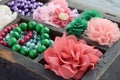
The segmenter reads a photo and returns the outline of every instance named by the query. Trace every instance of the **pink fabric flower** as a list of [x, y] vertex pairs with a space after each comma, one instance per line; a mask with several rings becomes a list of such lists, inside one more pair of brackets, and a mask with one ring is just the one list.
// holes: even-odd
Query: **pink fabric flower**
[[51, 3], [55, 5], [59, 5], [64, 8], [68, 8], [68, 4], [66, 0], [52, 0], [52, 1], [48, 3], [51, 4]]
[[40, 22], [51, 22], [52, 16], [53, 16], [56, 9], [56, 8], [60, 8], [60, 6], [58, 5], [50, 4], [46, 6], [39, 7], [34, 11], [33, 15], [33, 19], [34, 19]]
[[63, 28], [72, 21], [73, 18], [71, 14], [71, 10], [68, 8], [57, 8], [55, 11], [54, 15], [52, 19], [52, 23], [57, 24], [55, 25], [59, 25], [59, 27]]
[[98, 62], [103, 55], [98, 49], [94, 49], [94, 47], [92, 46], [87, 45], [85, 41], [83, 40], [77, 41], [77, 38], [73, 35], [69, 35], [71, 36], [66, 37], [66, 33], [63, 33], [65, 34], [61, 37], [56, 37], [53, 47], [54, 48], [49, 48], [45, 51], [44, 58], [47, 63], [45, 66], [45, 68], [50, 69], [50, 70], [55, 72], [58, 75], [66, 79], [68, 79], [72, 78], [78, 80], [78, 79], [80, 80], [83, 76], [87, 70], [89, 68], [93, 69], [95, 64]]
[[43, 7], [39, 7], [34, 11], [33, 15], [33, 19], [34, 19], [40, 22], [47, 22], [51, 20], [51, 16], [49, 14], [48, 7], [46, 6], [41, 6]]
[[94, 18], [92, 19], [88, 22], [88, 26], [86, 32], [85, 33], [87, 34], [88, 38], [99, 43], [101, 45], [108, 45], [109, 47], [113, 45], [113, 43], [115, 43], [120, 37], [120, 31], [117, 24], [112, 22], [112, 21], [106, 19], [100, 18]]

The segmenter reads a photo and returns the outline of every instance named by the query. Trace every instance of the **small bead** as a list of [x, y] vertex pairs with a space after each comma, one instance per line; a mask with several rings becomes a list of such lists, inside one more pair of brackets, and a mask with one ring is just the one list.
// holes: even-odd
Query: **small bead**
[[27, 30], [27, 23], [23, 23], [25, 22], [22, 23], [19, 25], [22, 30], [25, 31]]
[[11, 35], [16, 38], [18, 39], [20, 36], [20, 34], [18, 32], [14, 31], [13, 31]]
[[45, 27], [41, 29], [41, 34], [46, 33], [50, 33], [50, 29], [46, 27]]
[[24, 45], [25, 42], [24, 39], [20, 40], [19, 43], [20, 45]]
[[4, 42], [3, 45], [7, 47], [8, 47], [8, 43], [6, 42]]
[[39, 34], [41, 30], [41, 29], [45, 27], [41, 24], [39, 23], [37, 23], [35, 27], [35, 29]]
[[18, 32], [20, 35], [22, 31], [20, 27], [16, 27], [12, 30]]
[[29, 36], [25, 36], [24, 39], [26, 42], [30, 40], [30, 37]]
[[29, 56], [31, 59], [35, 59], [38, 55], [36, 50], [30, 50], [29, 52]]
[[29, 29], [32, 30], [33, 30], [36, 25], [36, 22], [35, 21], [31, 21], [27, 24], [29, 25]]
[[3, 42], [1, 39], [0, 44], [4, 45], [4, 40]]
[[21, 47], [19, 44], [15, 44], [12, 46], [12, 50], [17, 51], [19, 51]]
[[40, 54], [46, 50], [46, 47], [43, 45], [39, 45], [37, 49], [37, 50]]
[[41, 35], [41, 39], [50, 39], [50, 38], [49, 34], [45, 33], [44, 33], [42, 34]]
[[27, 56], [29, 55], [29, 52], [28, 54], [29, 50], [27, 47], [23, 46], [20, 51], [21, 54]]
[[50, 40], [46, 39], [43, 39], [41, 42], [41, 44], [47, 46], [45, 47], [49, 47], [51, 44]]
[[11, 46], [15, 44], [17, 44], [17, 39], [14, 37], [9, 37], [8, 40], [8, 45]]

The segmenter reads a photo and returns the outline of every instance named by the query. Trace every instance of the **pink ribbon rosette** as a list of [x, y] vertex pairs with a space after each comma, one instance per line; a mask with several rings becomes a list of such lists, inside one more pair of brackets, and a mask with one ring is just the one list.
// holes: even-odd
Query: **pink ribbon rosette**
[[52, 19], [52, 23], [57, 24], [55, 25], [59, 25], [59, 27], [64, 28], [66, 25], [67, 27], [67, 23], [68, 24], [72, 21], [73, 17], [70, 15], [71, 11], [69, 8], [64, 9], [66, 8], [57, 8], [55, 11], [54, 15]]
[[93, 49], [95, 48], [92, 46], [87, 45], [85, 41], [84, 40], [80, 40], [78, 41], [76, 37], [74, 35], [70, 35], [67, 37], [66, 38], [66, 33], [63, 33], [65, 34], [61, 37], [56, 37], [55, 41], [53, 45], [53, 48], [49, 48], [45, 51], [44, 58], [47, 63], [46, 65], [45, 63], [45, 68], [55, 72], [58, 75], [64, 78], [64, 79], [68, 79], [72, 78], [76, 80], [80, 80], [84, 75], [88, 69], [94, 69], [95, 64], [98, 63], [98, 62], [103, 55], [102, 52], [97, 49]]
[[111, 21], [106, 19], [100, 18], [93, 18], [88, 22], [88, 26], [86, 31], [85, 32], [85, 33], [89, 39], [90, 39], [97, 42], [101, 45], [105, 45], [109, 46], [109, 47], [113, 45], [113, 43], [114, 43], [118, 40], [120, 39], [120, 31], [118, 27], [118, 24], [114, 23]]

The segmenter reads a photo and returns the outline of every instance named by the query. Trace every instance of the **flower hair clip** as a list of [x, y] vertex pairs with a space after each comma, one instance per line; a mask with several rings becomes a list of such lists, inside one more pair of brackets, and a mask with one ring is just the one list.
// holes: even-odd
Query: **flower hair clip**
[[89, 38], [89, 39], [99, 43], [101, 45], [105, 45], [110, 47], [111, 46], [118, 40], [119, 40], [120, 36], [120, 31], [117, 24], [112, 22], [112, 21], [102, 18], [102, 16], [98, 11], [94, 10], [90, 10], [83, 12], [80, 17], [74, 19], [74, 21], [73, 19], [71, 23], [67, 25], [67, 33], [69, 34], [73, 34], [77, 36], [78, 37], [82, 34], [84, 33], [87, 38]]
[[118, 24], [114, 23], [111, 21], [107, 19], [99, 18], [93, 18], [88, 22], [88, 26], [86, 31], [85, 32], [85, 33], [89, 39], [90, 39], [97, 42], [101, 45], [105, 45], [109, 46], [109, 47], [113, 45], [113, 43], [114, 43], [118, 40], [120, 39], [120, 31], [118, 27]]
[[89, 69], [94, 69], [95, 64], [99, 62], [100, 58], [103, 56], [102, 52], [97, 49], [96, 49], [92, 46], [87, 45], [87, 44], [84, 40], [80, 40], [78, 41], [76, 37], [74, 35], [70, 35], [66, 37], [66, 33], [63, 33], [65, 34], [61, 37], [56, 37], [55, 41], [53, 45], [53, 48], [49, 48], [45, 51], [44, 58], [47, 63], [46, 65], [45, 63], [45, 68], [50, 69], [52, 71], [53, 71], [58, 75], [64, 78], [64, 79], [68, 79], [72, 78], [76, 80], [80, 80], [84, 75], [87, 71]]
[[[71, 23], [70, 22], [67, 26], [67, 33], [69, 34], [73, 34], [77, 36], [78, 37], [82, 35], [80, 34], [84, 34], [83, 33], [87, 28], [87, 24], [90, 19], [96, 17], [102, 17], [102, 16], [98, 11], [94, 10], [86, 10], [88, 11], [84, 11], [81, 15], [77, 15], [78, 17], [72, 20]], [[74, 9], [73, 14], [76, 13], [76, 9], [75, 11]]]
[[66, 0], [53, 0], [46, 5], [38, 8], [34, 11], [33, 15], [33, 19], [38, 20], [36, 21], [48, 23], [56, 26], [57, 27], [63, 28], [67, 26], [67, 24], [69, 24], [72, 20], [74, 18], [78, 16], [78, 11], [76, 10], [70, 10], [70, 8], [68, 8], [68, 5]]

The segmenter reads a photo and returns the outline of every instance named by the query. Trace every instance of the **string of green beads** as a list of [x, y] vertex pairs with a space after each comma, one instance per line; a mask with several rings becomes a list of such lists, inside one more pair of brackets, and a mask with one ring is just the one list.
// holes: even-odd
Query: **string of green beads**
[[[25, 56], [29, 56], [31, 59], [35, 59], [38, 55], [39, 54], [43, 53], [51, 44], [49, 33], [50, 33], [50, 29], [46, 27], [45, 28], [42, 24], [38, 23], [34, 22], [36, 21], [31, 21], [29, 22], [28, 23], [28, 24], [24, 22], [23, 22], [17, 27], [15, 27], [10, 35], [10, 36], [7, 41], [8, 41], [8, 45], [12, 47], [12, 50], [19, 52], [21, 52], [19, 53]], [[38, 43], [40, 43], [36, 49], [35, 48], [35, 43], [32, 43], [28, 41], [29, 43], [28, 47], [24, 45], [19, 45], [18, 41], [21, 36], [21, 33], [25, 32], [23, 31], [28, 31], [26, 30], [36, 31], [37, 33], [37, 34], [41, 35], [39, 41], [38, 39]], [[39, 37], [35, 35], [34, 35], [35, 38]], [[32, 49], [29, 49], [29, 47], [32, 47]], [[34, 39], [33, 42], [36, 42]], [[31, 45], [33, 46], [30, 46]]]

